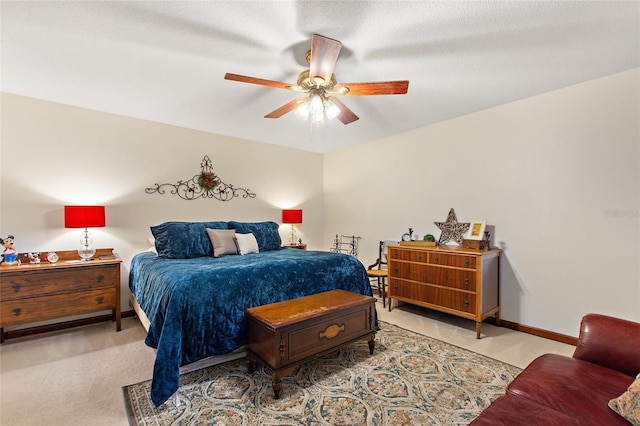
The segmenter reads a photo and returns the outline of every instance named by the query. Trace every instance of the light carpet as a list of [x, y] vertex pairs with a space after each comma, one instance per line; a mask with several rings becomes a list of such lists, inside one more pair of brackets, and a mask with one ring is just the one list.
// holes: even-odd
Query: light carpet
[[370, 355], [366, 341], [356, 342], [330, 354], [305, 363], [290, 375], [282, 379], [282, 392], [280, 400], [273, 399], [272, 378], [258, 365], [253, 374], [248, 374], [243, 358], [182, 375], [180, 390], [168, 401], [156, 409], [149, 397], [151, 381], [146, 381], [123, 388], [131, 425], [308, 425], [466, 425], [501, 394], [521, 369], [473, 352], [380, 321], [381, 330], [377, 334], [374, 354]]

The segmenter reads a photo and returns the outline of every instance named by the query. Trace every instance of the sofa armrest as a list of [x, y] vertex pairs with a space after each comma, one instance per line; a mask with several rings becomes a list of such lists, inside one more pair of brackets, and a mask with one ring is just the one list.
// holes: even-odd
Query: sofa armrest
[[572, 357], [619, 371], [630, 376], [636, 376], [640, 371], [640, 323], [598, 314], [591, 313], [584, 316], [581, 323], [579, 341]]

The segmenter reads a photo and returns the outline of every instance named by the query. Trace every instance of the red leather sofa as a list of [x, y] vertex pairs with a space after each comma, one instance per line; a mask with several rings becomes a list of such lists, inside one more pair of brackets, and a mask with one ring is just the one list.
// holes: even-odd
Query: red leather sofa
[[534, 426], [563, 425], [600, 426], [631, 425], [628, 421], [607, 406], [609, 401], [622, 395], [632, 383], [640, 371], [640, 323], [597, 314], [587, 314], [582, 318], [578, 344], [572, 357], [555, 354], [545, 354], [535, 359], [508, 385], [505, 395], [498, 398], [470, 424], [474, 426], [519, 425]]

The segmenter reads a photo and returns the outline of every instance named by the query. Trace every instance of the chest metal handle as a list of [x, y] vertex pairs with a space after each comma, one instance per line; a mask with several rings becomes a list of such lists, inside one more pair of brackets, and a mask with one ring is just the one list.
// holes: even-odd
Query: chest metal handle
[[104, 300], [104, 297], [102, 296], [100, 296], [96, 298], [96, 301], [99, 303], [97, 304], [102, 304]]
[[19, 316], [21, 313], [22, 309], [20, 308], [15, 308], [14, 307], [13, 312], [15, 316]]
[[19, 292], [22, 286], [22, 284], [15, 282], [13, 282], [12, 285], [11, 285], [14, 290], [14, 292]]

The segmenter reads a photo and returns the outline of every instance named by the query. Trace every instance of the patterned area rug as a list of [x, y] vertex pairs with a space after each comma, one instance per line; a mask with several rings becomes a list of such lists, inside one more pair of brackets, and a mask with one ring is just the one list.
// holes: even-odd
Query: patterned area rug
[[386, 323], [380, 322], [381, 329], [377, 334], [374, 355], [370, 355], [366, 341], [356, 342], [338, 351], [305, 363], [290, 375], [282, 379], [282, 396], [274, 401], [270, 377], [259, 365], [253, 374], [248, 374], [243, 358], [185, 374], [181, 378], [181, 387], [173, 397], [157, 409], [149, 399], [150, 381], [123, 387], [131, 425], [369, 425], [466, 425], [504, 391], [507, 385], [521, 370], [515, 367], [473, 352]]

